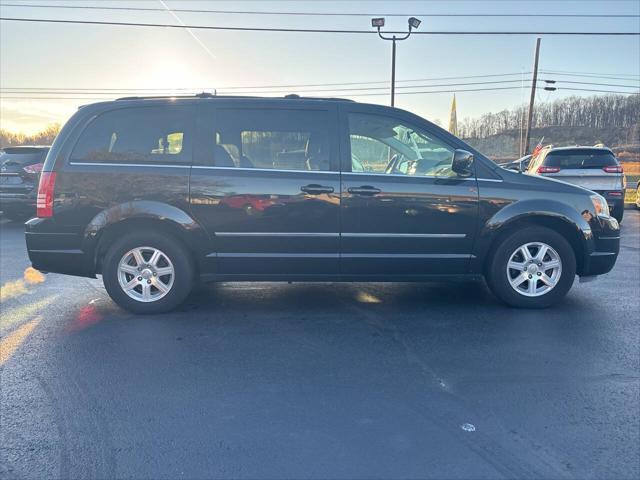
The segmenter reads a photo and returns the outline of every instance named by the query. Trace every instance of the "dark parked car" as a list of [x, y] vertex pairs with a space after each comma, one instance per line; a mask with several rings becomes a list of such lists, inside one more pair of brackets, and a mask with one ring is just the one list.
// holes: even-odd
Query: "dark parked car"
[[508, 304], [523, 307], [546, 307], [559, 301], [570, 289], [576, 274], [585, 277], [606, 273], [613, 267], [619, 250], [619, 226], [602, 197], [578, 186], [504, 170], [451, 134], [416, 115], [397, 109], [342, 100], [289, 97], [274, 99], [201, 95], [188, 98], [125, 99], [82, 107], [61, 130], [43, 167], [38, 196], [38, 217], [26, 223], [27, 246], [33, 266], [39, 270], [91, 277], [101, 273], [107, 291], [122, 308], [141, 313], [166, 311], [183, 302], [196, 280], [253, 281], [422, 281], [436, 278], [485, 277], [494, 293]]
[[586, 188], [595, 192], [606, 198], [612, 215], [621, 223], [624, 213], [624, 199], [626, 184], [623, 168], [610, 148], [602, 147], [576, 146], [574, 147], [544, 148], [528, 166], [527, 174], [549, 177]]
[[9, 218], [22, 221], [36, 215], [36, 198], [39, 175], [50, 147], [46, 146], [19, 146], [17, 147], [6, 147], [0, 151], [0, 211]]

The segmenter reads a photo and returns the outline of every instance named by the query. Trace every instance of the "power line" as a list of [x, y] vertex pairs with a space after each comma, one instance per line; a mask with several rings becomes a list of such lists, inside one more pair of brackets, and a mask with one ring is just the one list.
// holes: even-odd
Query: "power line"
[[[320, 33], [343, 34], [379, 34], [374, 30], [323, 29], [295, 28], [255, 27], [242, 27], [195, 25], [125, 22], [78, 20], [44, 19], [9, 17], [0, 17], [0, 21], [66, 24], [89, 25], [146, 27], [154, 27], [184, 29], [198, 29], [224, 31], [280, 32], [285, 33]], [[477, 35], [550, 35], [582, 36], [640, 36], [640, 32], [610, 32], [576, 31], [572, 32], [567, 31], [465, 31], [412, 31], [413, 35], [464, 35], [468, 36]], [[406, 34], [406, 31], [387, 31], [386, 34]]]
[[[363, 91], [380, 90], [388, 90], [388, 86], [380, 87], [358, 87], [336, 88], [327, 88], [329, 89], [317, 88], [308, 90], [304, 90], [290, 91], [292, 90], [280, 91], [274, 90], [254, 91], [246, 92], [253, 94], [294, 93], [337, 92]], [[480, 85], [515, 83], [520, 83], [522, 80], [501, 80], [497, 81], [471, 82], [450, 83], [425, 85], [406, 85], [395, 87], [399, 89], [427, 88]], [[58, 93], [58, 90], [44, 90], [36, 92], [32, 90], [20, 89], [16, 89], [7, 93], [34, 93], [47, 94]], [[76, 94], [110, 94], [113, 92], [107, 92], [98, 89], [91, 91], [81, 91]], [[119, 93], [135, 92], [135, 90], [124, 90]], [[220, 88], [215, 90], [221, 93], [225, 92], [225, 89]], [[71, 94], [74, 92], [66, 91], [67, 94]], [[171, 93], [171, 89], [164, 91]]]
[[[517, 89], [521, 87], [496, 87], [494, 88], [466, 89], [433, 91], [415, 92], [400, 92], [399, 95], [438, 93], [447, 93], [468, 92], [483, 91], [504, 90]], [[20, 96], [13, 97], [3, 96], [4, 99], [30, 99], [34, 100], [43, 99], [68, 100], [105, 100], [105, 97], [63, 97], [59, 96], [53, 97], [28, 97]], [[348, 95], [348, 97], [377, 96], [389, 95], [385, 92], [383, 93], [374, 93], [356, 94]]]
[[[381, 90], [387, 90], [389, 86], [361, 87], [314, 88], [303, 90], [251, 90], [260, 87], [214, 88], [181, 88], [177, 89], [167, 88], [162, 89], [110, 88], [66, 88], [28, 87], [24, 88], [16, 87], [1, 87], [0, 92], [8, 94], [22, 94], [43, 95], [52, 94], [85, 95], [142, 94], [150, 92], [159, 95], [163, 94], [168, 95], [180, 93], [197, 93], [201, 91], [215, 91], [221, 94], [234, 93], [249, 94], [253, 95], [258, 94], [316, 93], [331, 92], [351, 92]], [[429, 88], [477, 85], [489, 85], [515, 83], [521, 83], [521, 79], [513, 80], [496, 80], [476, 82], [465, 82], [434, 84], [403, 85], [396, 87], [400, 89]], [[562, 80], [539, 79], [538, 82], [546, 82], [555, 85], [569, 84], [619, 87], [636, 89], [640, 86], [619, 84]], [[325, 87], [344, 84], [312, 84], [307, 86], [301, 85], [295, 86], [296, 89], [316, 86]], [[532, 78], [525, 78], [528, 83]], [[353, 83], [348, 83], [344, 85], [353, 85]]]
[[566, 77], [586, 78], [601, 79], [615, 80], [636, 81], [640, 81], [640, 76], [634, 77], [630, 75], [626, 77], [622, 76], [596, 75], [598, 74], [574, 74], [557, 72], [546, 70], [539, 70], [543, 73], [555, 76]]
[[[444, 93], [475, 92], [491, 91], [512, 90], [519, 89], [522, 87], [515, 86], [511, 87], [499, 87], [485, 88], [442, 90], [407, 92], [399, 92], [398, 95], [434, 94]], [[43, 97], [15, 96], [3, 96], [2, 99], [23, 100], [100, 100], [105, 101], [109, 99], [103, 97], [65, 97], [61, 96]], [[639, 95], [640, 93], [611, 90], [590, 89], [576, 88], [558, 88], [558, 90], [595, 92], [606, 93], [612, 93], [630, 95]], [[361, 93], [346, 95], [347, 98], [356, 97], [379, 96], [385, 96], [389, 94], [385, 92], [383, 93]]]
[[[227, 10], [193, 9], [183, 9], [171, 8], [172, 11], [180, 13], [202, 13], [244, 15], [302, 16], [357, 17], [408, 17], [412, 16], [435, 17], [545, 17], [572, 18], [638, 18], [640, 15], [632, 14], [531, 14], [475, 13], [360, 13], [342, 12], [307, 12], [273, 11]], [[107, 11], [141, 11], [164, 12], [162, 8], [144, 7], [126, 7], [104, 6], [72, 5], [21, 4], [3, 3], [0, 6], [7, 7], [30, 8], [65, 9], [100, 10]]]
[[634, 95], [640, 95], [640, 90], [637, 92], [628, 92], [612, 90], [589, 89], [581, 88], [573, 88], [558, 87], [557, 89], [560, 91], [561, 90], [576, 91], [599, 92], [608, 93], [625, 94]]
[[613, 73], [593, 72], [574, 71], [554, 70], [547, 70], [541, 69], [540, 71], [545, 73], [549, 73], [561, 75], [582, 76], [595, 76], [601, 78], [608, 78], [601, 75], [609, 76], [614, 75], [618, 77], [636, 77], [640, 78], [640, 74], [623, 73], [617, 72]]
[[[135, 91], [139, 92], [196, 91], [203, 91], [212, 90], [215, 88], [210, 86], [208, 87], [179, 87], [175, 88], [171, 87], [163, 88], [100, 88], [96, 87], [92, 88], [80, 87], [1, 87], [0, 90], [50, 90], [63, 91], [67, 90], [82, 91], [97, 90], [115, 92], [126, 92]], [[344, 82], [336, 83], [296, 84], [264, 85], [244, 86], [237, 86], [215, 87], [220, 90], [242, 90], [272, 88], [294, 88], [311, 87], [363, 85], [388, 84], [390, 80], [383, 80], [379, 81]], [[481, 78], [500, 77], [518, 75], [527, 75], [532, 72], [518, 72], [514, 73], [504, 73], [460, 76], [442, 77], [436, 77], [412, 79], [396, 80], [396, 83], [451, 80]]]
[[557, 83], [561, 84], [565, 83], [572, 84], [593, 85], [598, 86], [610, 86], [617, 87], [636, 88], [640, 88], [640, 82], [636, 85], [611, 84], [609, 83], [586, 82], [577, 81], [562, 80], [558, 80], [553, 83]]
[[546, 82], [550, 84], [558, 84], [562, 85], [564, 83], [570, 83], [578, 85], [595, 85], [603, 87], [617, 87], [636, 88], [640, 88], [640, 82], [636, 85], [624, 85], [620, 83], [610, 83], [588, 82], [578, 82], [571, 80], [555, 80], [546, 79], [542, 80], [537, 80], [541, 82]]

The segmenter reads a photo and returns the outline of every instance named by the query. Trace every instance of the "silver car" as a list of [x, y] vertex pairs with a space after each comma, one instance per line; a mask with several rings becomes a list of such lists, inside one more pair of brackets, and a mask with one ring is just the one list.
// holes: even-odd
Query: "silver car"
[[607, 202], [612, 215], [620, 222], [623, 216], [624, 206], [625, 179], [622, 167], [612, 151], [605, 147], [597, 147], [577, 146], [556, 148], [550, 147], [543, 148], [530, 163], [526, 173], [530, 175], [538, 175], [552, 178], [580, 186], [593, 191], [603, 196]]

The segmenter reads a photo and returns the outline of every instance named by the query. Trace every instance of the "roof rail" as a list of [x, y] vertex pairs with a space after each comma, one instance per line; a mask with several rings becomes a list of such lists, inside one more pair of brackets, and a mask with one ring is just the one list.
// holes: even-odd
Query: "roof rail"
[[280, 98], [289, 99], [314, 100], [336, 101], [353, 102], [351, 99], [327, 97], [317, 97], [301, 96], [297, 94], [288, 94], [283, 97], [272, 97], [244, 95], [217, 95], [216, 93], [204, 92], [193, 95], [171, 95], [149, 96], [132, 96], [117, 98], [117, 101], [135, 100], [156, 99], [188, 98], [240, 98], [263, 99], [276, 99]]
[[130, 100], [153, 99], [157, 99], [180, 98], [212, 98], [216, 96], [216, 93], [204, 92], [198, 93], [199, 94], [189, 95], [169, 95], [147, 96], [133, 96], [117, 98], [116, 101], [125, 100]]
[[340, 101], [350, 102], [354, 102], [354, 100], [350, 99], [335, 97], [323, 97], [305, 96], [301, 96], [295, 93], [291, 93], [284, 96], [285, 99], [294, 99], [317, 100]]

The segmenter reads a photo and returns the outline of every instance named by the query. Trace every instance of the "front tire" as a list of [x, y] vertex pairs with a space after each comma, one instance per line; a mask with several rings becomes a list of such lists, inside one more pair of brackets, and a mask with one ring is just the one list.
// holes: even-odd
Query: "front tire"
[[487, 281], [494, 294], [500, 299], [511, 306], [523, 308], [545, 308], [555, 304], [565, 296], [574, 282], [576, 271], [576, 260], [572, 247], [564, 237], [556, 232], [544, 227], [531, 226], [513, 233], [500, 242], [494, 252], [487, 271]]
[[194, 268], [188, 252], [181, 242], [169, 235], [158, 232], [133, 232], [116, 241], [107, 251], [102, 264], [103, 283], [112, 300], [127, 311], [139, 314], [150, 314], [166, 312], [172, 310], [181, 304], [191, 292], [194, 281]]

